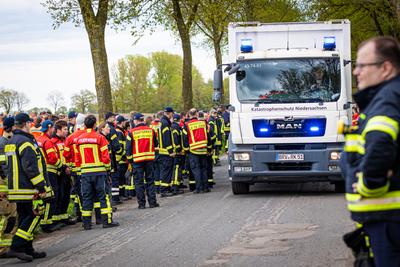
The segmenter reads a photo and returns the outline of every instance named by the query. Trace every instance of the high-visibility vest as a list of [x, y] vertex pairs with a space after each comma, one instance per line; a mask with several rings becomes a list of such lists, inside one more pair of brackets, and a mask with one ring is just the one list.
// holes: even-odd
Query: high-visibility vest
[[186, 126], [188, 131], [188, 135], [189, 147], [190, 151], [197, 150], [206, 150], [207, 148], [208, 139], [207, 134], [207, 126], [205, 121], [195, 120], [193, 120], [188, 122], [187, 121]]
[[140, 126], [132, 129], [131, 132], [131, 136], [133, 161], [136, 163], [146, 161], [151, 161], [155, 159], [155, 149], [154, 140], [155, 134], [154, 130], [147, 126]]

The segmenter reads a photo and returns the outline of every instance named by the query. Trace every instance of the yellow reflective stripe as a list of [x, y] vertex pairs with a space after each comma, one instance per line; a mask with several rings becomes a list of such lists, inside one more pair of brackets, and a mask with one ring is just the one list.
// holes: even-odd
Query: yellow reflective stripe
[[11, 194], [15, 194], [28, 195], [32, 195], [36, 193], [38, 191], [34, 189], [10, 189], [9, 192]]
[[92, 216], [92, 211], [82, 210], [81, 212], [83, 217], [84, 216], [87, 217], [85, 216], [89, 217]]
[[55, 152], [55, 149], [54, 148], [50, 148], [46, 150], [46, 154], [48, 154], [52, 152]]
[[166, 133], [165, 132], [169, 130], [169, 129], [170, 128], [166, 127], [162, 130], [162, 134]]
[[365, 141], [363, 137], [361, 135], [357, 134], [347, 134], [345, 137], [345, 142], [344, 151], [347, 152], [354, 152], [363, 155], [365, 154], [365, 149], [364, 144], [365, 146]]
[[6, 185], [0, 185], [0, 192], [8, 192], [8, 186]]
[[33, 236], [32, 234], [36, 227], [39, 222], [40, 218], [39, 216], [36, 216], [30, 226], [28, 230], [28, 233]]
[[101, 146], [100, 151], [104, 151], [108, 149], [108, 146], [106, 145], [102, 147]]
[[117, 135], [115, 134], [113, 134], [110, 139], [111, 139], [111, 141], [115, 139], [116, 137], [117, 139]]
[[358, 194], [346, 194], [347, 205], [349, 210], [355, 212], [379, 211], [391, 210], [396, 209], [400, 209], [400, 191], [393, 191], [385, 194], [377, 198], [364, 198]]
[[358, 177], [358, 182], [356, 187], [358, 192], [359, 193], [363, 196], [368, 197], [376, 197], [385, 194], [389, 189], [390, 184], [389, 179], [386, 184], [386, 185], [383, 186], [375, 189], [371, 189], [369, 188], [364, 184], [363, 173], [360, 172], [355, 175]]
[[0, 247], [10, 247], [12, 242], [12, 239], [0, 239]]
[[365, 138], [365, 136], [368, 132], [375, 131], [380, 131], [388, 134], [393, 138], [391, 139], [396, 140], [399, 132], [399, 123], [389, 117], [385, 116], [375, 116], [370, 119], [369, 119], [365, 128], [362, 134]]
[[100, 208], [101, 206], [100, 202], [95, 202], [94, 204], [94, 208]]
[[40, 174], [35, 177], [34, 177], [30, 179], [33, 185], [36, 185], [41, 182], [44, 181], [44, 178], [42, 174], [40, 172]]
[[106, 172], [106, 170], [107, 172], [106, 167], [100, 167], [96, 168], [91, 168], [85, 169], [81, 169], [81, 173], [83, 174], [85, 173], [100, 172]]
[[6, 157], [3, 153], [1, 156], [0, 154], [0, 162], [5, 162], [6, 161]]
[[33, 239], [33, 235], [32, 235], [25, 231], [21, 229], [18, 229], [16, 233], [16, 235], [23, 239], [24, 239], [28, 241], [32, 241]]
[[101, 208], [101, 214], [112, 214], [112, 208]]
[[164, 187], [168, 187], [171, 185], [169, 183], [165, 183], [161, 182], [160, 185]]
[[32, 143], [27, 142], [23, 143], [20, 147], [19, 145], [18, 152], [21, 154], [24, 149], [28, 147], [31, 147], [33, 151], [37, 154], [36, 152], [36, 148], [35, 147]]

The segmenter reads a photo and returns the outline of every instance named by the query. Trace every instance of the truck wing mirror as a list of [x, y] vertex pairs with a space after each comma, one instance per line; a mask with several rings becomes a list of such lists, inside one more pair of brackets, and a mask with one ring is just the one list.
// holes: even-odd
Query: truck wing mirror
[[221, 101], [222, 97], [222, 92], [223, 83], [222, 79], [223, 77], [221, 68], [217, 68], [214, 72], [213, 89], [214, 87], [213, 96], [213, 102], [217, 102], [218, 103]]

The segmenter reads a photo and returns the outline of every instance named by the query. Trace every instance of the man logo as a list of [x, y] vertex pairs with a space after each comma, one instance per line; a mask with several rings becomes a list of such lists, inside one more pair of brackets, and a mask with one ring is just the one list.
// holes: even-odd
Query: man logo
[[277, 130], [291, 130], [300, 129], [298, 130], [302, 129], [302, 124], [300, 123], [287, 123], [285, 124], [277, 124]]

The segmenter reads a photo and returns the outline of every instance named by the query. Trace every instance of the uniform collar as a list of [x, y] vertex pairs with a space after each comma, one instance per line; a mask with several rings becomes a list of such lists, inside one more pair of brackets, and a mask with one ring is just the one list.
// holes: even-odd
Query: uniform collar
[[141, 123], [140, 123], [134, 126], [136, 127], [134, 128], [142, 126], [146, 126], [147, 125], [143, 122]]
[[20, 134], [18, 135], [23, 135], [29, 138], [34, 139], [34, 136], [29, 133], [27, 133], [21, 130], [17, 129], [13, 131], [14, 136], [15, 135]]
[[366, 88], [353, 94], [353, 98], [354, 100], [357, 104], [360, 109], [360, 111], [363, 111], [368, 105], [371, 101], [381, 89], [382, 87], [396, 79], [400, 79], [399, 75], [389, 80], [385, 81], [382, 82], [382, 83], [369, 87]]

